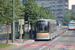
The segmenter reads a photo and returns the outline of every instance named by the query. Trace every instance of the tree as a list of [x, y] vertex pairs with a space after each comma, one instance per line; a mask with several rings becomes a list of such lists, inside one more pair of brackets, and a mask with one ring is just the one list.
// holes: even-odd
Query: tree
[[8, 44], [9, 34], [8, 35], [9, 31], [8, 33], [9, 29], [9, 26], [11, 23], [13, 19], [12, 16], [12, 0], [1, 0], [0, 3], [0, 22], [1, 24], [6, 23], [7, 27], [7, 42]]
[[3, 23], [6, 23], [7, 27], [7, 42], [8, 44], [9, 36], [9, 27], [12, 21], [14, 20], [12, 16], [12, 0], [8, 1], [10, 0], [4, 2], [5, 5], [4, 8], [4, 19]]
[[[45, 14], [47, 14], [45, 15], [47, 19], [48, 18], [48, 19], [55, 19], [53, 13], [48, 8], [45, 8]], [[46, 15], [47, 15], [47, 16]]]
[[71, 14], [67, 11], [66, 11], [63, 18], [67, 24], [68, 24], [68, 23], [71, 19]]
[[23, 14], [24, 16], [24, 12], [23, 12], [25, 8], [22, 3], [23, 2], [19, 2], [19, 0], [15, 0], [15, 13], [16, 19], [13, 19], [12, 14], [12, 9], [13, 3], [12, 5], [12, 0], [0, 0], [0, 24], [1, 24], [5, 23], [7, 26], [7, 44], [8, 42], [9, 36], [8, 32], [9, 34], [8, 30], [9, 32], [9, 26], [12, 22], [12, 21], [20, 18], [24, 18]]
[[71, 15], [71, 20], [75, 20], [75, 11], [73, 11]]
[[25, 7], [25, 18], [26, 18], [30, 17], [30, 21], [33, 23], [35, 23], [38, 17], [37, 18], [38, 14], [38, 5], [36, 3], [35, 4], [33, 0], [26, 0]]
[[23, 3], [18, 0], [15, 0], [15, 18], [17, 19], [24, 18], [24, 14], [25, 14], [24, 12], [25, 6], [22, 4]]

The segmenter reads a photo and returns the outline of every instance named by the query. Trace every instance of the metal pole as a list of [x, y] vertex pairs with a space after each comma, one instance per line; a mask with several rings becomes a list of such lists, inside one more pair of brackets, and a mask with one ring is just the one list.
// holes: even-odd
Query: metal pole
[[[20, 30], [21, 38], [20, 37], [21, 41], [22, 43], [22, 32], [23, 34], [22, 30]], [[21, 28], [19, 29], [22, 29], [22, 22], [20, 21], [21, 25]]]
[[[12, 42], [14, 42], [15, 36], [15, 21], [16, 20], [13, 20], [12, 25], [12, 31], [11, 29], [12, 35]], [[14, 11], [15, 8], [14, 3], [15, 5], [15, 0], [12, 0], [13, 6], [12, 10], [13, 14], [12, 13], [13, 19], [14, 19], [15, 19], [15, 10]]]

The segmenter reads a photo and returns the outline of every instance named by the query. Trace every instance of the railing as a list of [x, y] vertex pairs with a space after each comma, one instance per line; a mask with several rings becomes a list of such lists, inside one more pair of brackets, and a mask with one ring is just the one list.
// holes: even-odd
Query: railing
[[[0, 28], [0, 34], [3, 33], [7, 33], [7, 25], [2, 25]], [[10, 24], [9, 29], [8, 31], [11, 32], [11, 26]]]
[[5, 34], [3, 35], [1, 35], [0, 38], [0, 42], [2, 42], [2, 41], [7, 39], [7, 35]]

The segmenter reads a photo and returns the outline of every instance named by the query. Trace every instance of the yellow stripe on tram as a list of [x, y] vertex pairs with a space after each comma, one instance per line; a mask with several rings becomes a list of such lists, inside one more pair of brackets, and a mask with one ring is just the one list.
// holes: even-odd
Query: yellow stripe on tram
[[37, 33], [37, 36], [49, 36], [49, 33]]

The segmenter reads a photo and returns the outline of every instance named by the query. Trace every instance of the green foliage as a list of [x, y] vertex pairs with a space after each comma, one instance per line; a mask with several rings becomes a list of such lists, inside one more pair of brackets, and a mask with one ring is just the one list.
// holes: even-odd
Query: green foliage
[[40, 8], [39, 15], [40, 13], [40, 18], [43, 18], [54, 19], [54, 16], [51, 11], [47, 8], [41, 6]]
[[67, 10], [64, 15], [64, 18], [62, 19], [66, 20], [64, 21], [68, 23], [71, 19], [71, 15]]
[[5, 0], [0, 0], [0, 23], [2, 23], [4, 14], [4, 5], [3, 1]]
[[8, 24], [7, 25], [11, 24], [12, 20], [13, 22], [12, 13], [12, 0], [8, 1], [5, 1], [4, 5], [5, 3], [4, 10], [4, 19], [3, 17], [4, 23]]
[[25, 7], [25, 17], [30, 17], [30, 21], [33, 23], [35, 23], [36, 20], [38, 15], [38, 6], [35, 2], [34, 4], [34, 1], [28, 1], [26, 0]]
[[75, 11], [73, 11], [71, 15], [71, 20], [75, 20]]
[[19, 18], [17, 19], [22, 18], [24, 18], [24, 12], [25, 6], [22, 4], [23, 3], [18, 0], [15, 0], [15, 18]]
[[[3, 23], [1, 24], [5, 23], [8, 24], [6, 23], [11, 24], [12, 21], [14, 20], [12, 16], [12, 9], [13, 3], [12, 5], [12, 0], [0, 0], [0, 23]], [[15, 19], [20, 18], [24, 18], [24, 12], [23, 12], [25, 8], [26, 7], [22, 4], [23, 3], [18, 0], [15, 0]]]
[[6, 23], [10, 24], [12, 21], [12, 7], [11, 0], [10, 1], [8, 0], [0, 0], [0, 22], [1, 24], [5, 23], [8, 24]]

